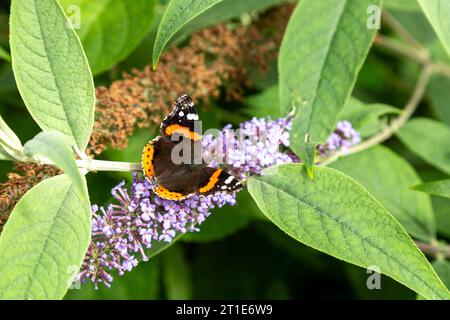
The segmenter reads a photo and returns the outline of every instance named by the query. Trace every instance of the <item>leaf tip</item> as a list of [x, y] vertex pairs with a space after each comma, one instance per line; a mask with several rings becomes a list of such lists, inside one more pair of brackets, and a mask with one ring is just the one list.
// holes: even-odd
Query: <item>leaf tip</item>
[[308, 166], [310, 165], [306, 166], [305, 165], [307, 176], [310, 180], [313, 180], [314, 178], [314, 166]]
[[156, 71], [158, 64], [159, 60], [159, 56], [158, 58], [154, 58], [152, 64], [152, 70], [155, 71]]

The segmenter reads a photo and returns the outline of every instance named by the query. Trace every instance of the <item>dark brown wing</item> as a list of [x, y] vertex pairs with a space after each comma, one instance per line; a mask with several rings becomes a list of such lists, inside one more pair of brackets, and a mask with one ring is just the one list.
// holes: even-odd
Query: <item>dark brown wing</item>
[[201, 179], [198, 191], [199, 194], [209, 194], [219, 192], [233, 193], [241, 189], [242, 185], [240, 181], [235, 177], [222, 169], [208, 167], [204, 167], [200, 169], [201, 171]]
[[165, 136], [161, 136], [153, 141], [153, 161], [154, 177], [158, 187], [154, 189], [157, 194], [166, 199], [179, 200], [186, 198], [193, 194], [198, 190], [198, 186], [201, 179], [201, 170], [204, 166], [200, 164], [184, 164], [186, 163], [175, 164], [172, 158], [172, 153], [173, 149], [176, 145], [176, 143], [171, 141]]
[[[164, 118], [160, 128], [162, 135], [165, 136], [174, 141], [178, 141], [178, 136], [184, 136], [184, 137], [194, 141], [200, 141], [202, 137], [201, 134], [201, 126], [199, 121], [199, 117], [194, 106], [192, 99], [188, 95], [183, 95], [176, 100], [171, 113]], [[171, 139], [173, 137], [177, 139]]]

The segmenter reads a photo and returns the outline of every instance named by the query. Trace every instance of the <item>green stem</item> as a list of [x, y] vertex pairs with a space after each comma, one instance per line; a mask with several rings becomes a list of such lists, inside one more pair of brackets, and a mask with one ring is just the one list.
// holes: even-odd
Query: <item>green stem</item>
[[110, 161], [101, 160], [87, 159], [81, 160], [76, 160], [77, 164], [80, 169], [84, 169], [88, 171], [141, 171], [141, 163], [124, 162]]
[[[85, 174], [88, 172], [105, 171], [128, 172], [142, 171], [141, 163], [124, 162], [112, 161], [89, 159], [91, 158], [84, 158], [86, 159], [76, 160], [77, 167]], [[35, 157], [33, 161], [39, 164], [51, 165], [56, 166], [53, 162], [45, 158], [40, 159], [40, 158]]]
[[450, 77], [450, 66], [446, 64], [432, 61], [430, 55], [428, 51], [424, 49], [417, 49], [407, 45], [395, 39], [379, 35], [376, 39], [375, 44], [379, 47], [385, 49], [391, 53], [398, 56], [402, 57], [406, 57], [423, 65], [431, 65], [435, 74], [439, 74]]
[[424, 49], [417, 49], [403, 43], [396, 39], [380, 35], [378, 35], [375, 41], [375, 45], [381, 48], [385, 49], [391, 53], [401, 57], [406, 57], [417, 62], [421, 64], [425, 64], [430, 63], [430, 57], [428, 51]]
[[417, 50], [426, 50], [411, 34], [398, 20], [387, 11], [383, 9], [382, 17], [382, 21], [404, 41], [409, 45]]

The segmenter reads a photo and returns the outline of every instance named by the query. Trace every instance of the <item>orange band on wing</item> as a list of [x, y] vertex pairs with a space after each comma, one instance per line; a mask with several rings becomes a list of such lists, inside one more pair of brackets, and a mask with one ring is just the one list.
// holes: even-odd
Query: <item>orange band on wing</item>
[[165, 129], [165, 133], [170, 137], [173, 133], [177, 133], [183, 135], [183, 136], [192, 140], [197, 141], [202, 139], [201, 135], [195, 132], [190, 131], [188, 127], [184, 127], [177, 124], [173, 124], [169, 126]]
[[174, 200], [180, 200], [186, 198], [186, 197], [187, 196], [177, 192], [172, 192], [160, 185], [153, 189], [156, 194], [165, 199]]
[[155, 175], [153, 163], [154, 153], [154, 149], [151, 143], [149, 143], [145, 145], [142, 155], [141, 162], [141, 163], [144, 175], [148, 178], [154, 177]]
[[219, 181], [219, 177], [222, 171], [222, 169], [217, 169], [211, 176], [207, 184], [199, 189], [199, 192], [204, 193], [205, 193], [211, 190], [216, 184]]

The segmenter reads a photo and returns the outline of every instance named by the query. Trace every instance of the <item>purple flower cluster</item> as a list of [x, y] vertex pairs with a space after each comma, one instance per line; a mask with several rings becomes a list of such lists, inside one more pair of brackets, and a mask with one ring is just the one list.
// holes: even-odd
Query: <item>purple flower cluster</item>
[[[212, 208], [236, 204], [235, 194], [218, 193], [206, 196], [195, 195], [182, 201], [165, 200], [154, 193], [152, 183], [135, 174], [129, 193], [125, 187], [124, 181], [111, 190], [116, 202], [106, 208], [93, 205], [92, 240], [77, 279], [84, 282], [89, 278], [96, 286], [103, 282], [108, 288], [113, 280], [111, 272], [115, 270], [121, 275], [133, 269], [138, 263], [139, 256], [145, 261], [147, 257], [143, 249], [151, 247], [154, 242], [170, 242], [179, 234], [198, 231], [198, 227], [209, 215]], [[289, 144], [289, 133], [292, 118], [283, 118], [276, 120], [254, 119], [241, 123], [238, 130], [234, 131], [227, 125], [217, 136], [205, 134], [202, 141], [202, 154], [204, 160], [214, 166], [226, 165], [237, 177], [244, 178], [250, 175], [260, 175], [263, 169], [277, 164], [299, 162], [300, 160], [288, 150]], [[326, 156], [340, 149], [348, 148], [360, 141], [360, 137], [348, 121], [341, 121], [324, 145], [318, 145], [318, 152], [322, 155]]]
[[216, 138], [213, 134], [204, 135], [202, 154], [206, 162], [213, 166], [224, 164], [237, 176], [242, 179], [249, 175], [260, 175], [263, 169], [277, 164], [290, 163], [296, 161], [294, 157], [286, 151], [289, 144], [289, 131], [291, 128], [291, 118], [281, 118], [277, 120], [254, 118], [241, 124], [238, 130], [233, 130], [231, 125], [226, 125]]
[[107, 209], [93, 205], [92, 239], [80, 272], [76, 280], [84, 282], [89, 278], [97, 288], [98, 283], [104, 283], [108, 288], [113, 280], [110, 271], [117, 270], [119, 275], [132, 270], [138, 263], [138, 253], [144, 261], [148, 260], [143, 249], [151, 248], [153, 241], [171, 242], [178, 233], [198, 231], [198, 227], [210, 214], [210, 210], [215, 207], [221, 207], [225, 205], [232, 205], [236, 203], [234, 194], [217, 194], [206, 196], [194, 196], [182, 201], [175, 201], [162, 199], [153, 193], [151, 183], [140, 178], [135, 173], [130, 194], [124, 186], [124, 181], [112, 189], [112, 195], [117, 200], [117, 204], [110, 204]]

